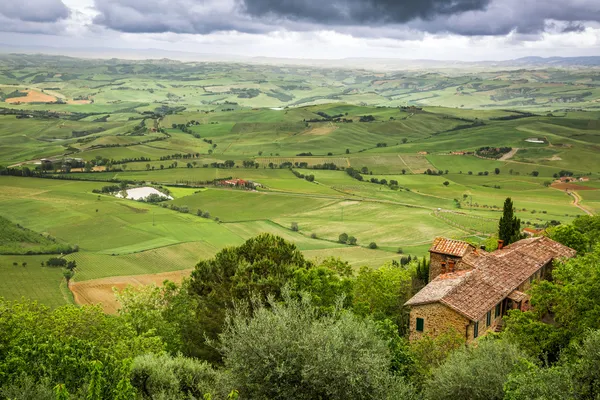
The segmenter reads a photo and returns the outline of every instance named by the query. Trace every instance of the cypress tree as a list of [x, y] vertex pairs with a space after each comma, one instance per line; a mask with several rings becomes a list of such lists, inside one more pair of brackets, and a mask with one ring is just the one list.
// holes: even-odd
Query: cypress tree
[[514, 207], [511, 198], [507, 198], [505, 201], [503, 211], [503, 216], [500, 218], [498, 236], [501, 241], [503, 239], [504, 245], [508, 245], [517, 241], [522, 238], [521, 231], [521, 221], [514, 214]]

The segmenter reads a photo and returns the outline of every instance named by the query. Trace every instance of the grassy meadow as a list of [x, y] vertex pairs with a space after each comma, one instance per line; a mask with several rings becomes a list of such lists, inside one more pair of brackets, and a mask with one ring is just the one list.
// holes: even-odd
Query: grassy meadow
[[[376, 267], [407, 254], [424, 256], [436, 235], [480, 241], [495, 233], [504, 200], [511, 196], [524, 226], [536, 227], [569, 222], [586, 212], [600, 213], [600, 113], [592, 101], [598, 89], [587, 87], [588, 71], [531, 74], [527, 71], [481, 72], [465, 76], [408, 72], [404, 74], [286, 67], [284, 72], [271, 66], [182, 64], [147, 64], [131, 61], [128, 68], [87, 60], [58, 60], [56, 64], [12, 68], [20, 56], [0, 56], [0, 93], [29, 88], [62, 101], [46, 103], [0, 102], [0, 296], [12, 299], [27, 295], [53, 307], [73, 301], [60, 269], [40, 266], [50, 257], [60, 257], [64, 248], [77, 245], [78, 251], [62, 256], [77, 263], [74, 281], [152, 274], [191, 269], [198, 261], [265, 231], [294, 242], [309, 259], [321, 260], [329, 256], [341, 257], [357, 268], [365, 264]], [[131, 187], [146, 186], [168, 189], [173, 199], [157, 204], [121, 199], [98, 190], [127, 181]], [[481, 147], [510, 147], [513, 151], [501, 159], [482, 158], [475, 153]], [[259, 183], [253, 191], [213, 184], [229, 177]], [[565, 188], [553, 183], [559, 174], [587, 179]], [[358, 239], [355, 247], [337, 241], [343, 232]], [[43, 165], [45, 177], [6, 176], [20, 170], [38, 175]], [[361, 172], [362, 182], [347, 174], [348, 167]], [[59, 68], [61, 76], [47, 74], [50, 68]], [[558, 108], [568, 98], [568, 108]], [[582, 209], [572, 204], [577, 197]]]

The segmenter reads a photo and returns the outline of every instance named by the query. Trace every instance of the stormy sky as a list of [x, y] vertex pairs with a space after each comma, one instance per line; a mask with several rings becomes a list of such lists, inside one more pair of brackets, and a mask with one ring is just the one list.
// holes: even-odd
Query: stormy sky
[[311, 58], [376, 57], [385, 58], [477, 60], [507, 59], [528, 56], [573, 56], [600, 55], [600, 0], [1, 0], [0, 5], [0, 44], [28, 46], [49, 46], [61, 48], [150, 48], [167, 50], [230, 55]]

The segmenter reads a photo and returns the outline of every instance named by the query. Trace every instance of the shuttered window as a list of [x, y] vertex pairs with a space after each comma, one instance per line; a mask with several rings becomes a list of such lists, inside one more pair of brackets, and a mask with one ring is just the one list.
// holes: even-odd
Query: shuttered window
[[474, 338], [477, 338], [479, 333], [479, 322], [475, 322], [474, 325]]
[[491, 311], [488, 311], [486, 317], [486, 322], [488, 328], [491, 324]]
[[501, 303], [500, 303], [496, 305], [495, 312], [495, 318], [499, 317], [501, 313]]
[[416, 318], [416, 330], [419, 332], [423, 332], [424, 330], [424, 319], [420, 318]]

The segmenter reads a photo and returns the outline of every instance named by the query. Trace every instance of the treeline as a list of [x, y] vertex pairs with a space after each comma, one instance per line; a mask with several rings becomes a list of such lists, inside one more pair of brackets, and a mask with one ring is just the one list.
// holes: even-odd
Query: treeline
[[307, 180], [309, 182], [314, 182], [315, 177], [311, 174], [309, 175], [305, 175], [291, 168], [290, 167], [290, 171], [298, 178]]
[[476, 154], [482, 157], [497, 159], [502, 157], [503, 155], [508, 153], [512, 151], [512, 147], [492, 147], [486, 146], [480, 148], [476, 150]]

